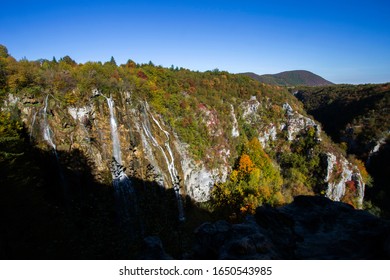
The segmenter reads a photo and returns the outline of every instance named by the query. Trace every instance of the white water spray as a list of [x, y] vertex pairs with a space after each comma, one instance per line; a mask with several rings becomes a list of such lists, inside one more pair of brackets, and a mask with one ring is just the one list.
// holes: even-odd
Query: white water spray
[[232, 124], [232, 129], [231, 133], [232, 137], [235, 137], [233, 138], [239, 137], [238, 123], [235, 115], [234, 108], [232, 104], [230, 104], [231, 108]]
[[106, 100], [109, 108], [110, 116], [110, 126], [113, 149], [113, 158], [111, 164], [111, 170], [115, 195], [116, 204], [119, 220], [120, 218], [120, 223], [125, 231], [133, 237], [136, 233], [136, 227], [138, 215], [138, 208], [134, 189], [131, 181], [125, 173], [125, 169], [122, 164], [121, 151], [118, 129], [118, 127], [114, 112], [114, 102], [111, 95], [109, 98], [98, 92], [94, 95], [102, 95]]
[[31, 142], [34, 129], [35, 122], [36, 120], [36, 116], [38, 112], [39, 111], [36, 111], [33, 116], [33, 118], [30, 131], [30, 142]]
[[113, 156], [117, 162], [117, 163], [122, 164], [121, 154], [120, 143], [118, 133], [118, 128], [116, 120], [114, 114], [114, 102], [111, 96], [108, 98], [103, 95], [106, 98], [110, 113], [110, 122], [111, 134], [113, 149]]
[[145, 106], [146, 113], [150, 113], [149, 114], [154, 122], [163, 133], [165, 134], [166, 138], [164, 145], [169, 155], [169, 159], [165, 151], [153, 136], [150, 129], [149, 125], [144, 123], [142, 126], [147, 136], [151, 139], [153, 146], [158, 147], [160, 150], [165, 160], [169, 174], [170, 174], [171, 180], [175, 194], [178, 204], [179, 220], [184, 222], [185, 218], [184, 211], [182, 200], [180, 193], [180, 189], [179, 178], [178, 173], [175, 167], [173, 153], [169, 144], [170, 141], [169, 132], [165, 131], [162, 127], [158, 121], [149, 111], [147, 102], [146, 101]]
[[[53, 138], [53, 132], [49, 125], [47, 117], [48, 99], [49, 95], [47, 95], [45, 99], [45, 104], [43, 110], [43, 137], [46, 142], [53, 148], [53, 152], [55, 156], [58, 169], [58, 174], [60, 179], [60, 183], [62, 186], [64, 194], [64, 199], [66, 203], [68, 202], [68, 198], [67, 185], [65, 179], [64, 174], [61, 167], [55, 144]], [[35, 120], [35, 113], [32, 125], [32, 130], [34, 125]]]
[[56, 149], [56, 145], [55, 145], [52, 137], [53, 135], [52, 131], [48, 123], [47, 117], [47, 113], [48, 99], [49, 95], [47, 95], [45, 99], [45, 105], [43, 109], [43, 134], [44, 140], [48, 142], [48, 144], [52, 147], [55, 154], [57, 157]]
[[111, 136], [113, 148], [113, 159], [112, 163], [111, 170], [113, 181], [114, 188], [117, 193], [132, 193], [133, 189], [131, 185], [131, 181], [125, 173], [125, 169], [122, 165], [121, 150], [117, 123], [114, 112], [114, 102], [111, 95], [109, 98], [100, 93], [98, 94], [102, 96], [106, 99], [109, 108], [110, 116], [110, 122]]

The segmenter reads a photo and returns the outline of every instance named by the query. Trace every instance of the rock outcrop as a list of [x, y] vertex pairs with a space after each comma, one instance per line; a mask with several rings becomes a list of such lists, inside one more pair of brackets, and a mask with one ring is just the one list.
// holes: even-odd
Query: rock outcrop
[[331, 199], [335, 201], [340, 201], [345, 194], [346, 190], [346, 184], [349, 182], [353, 182], [356, 187], [357, 193], [357, 202], [358, 208], [362, 208], [363, 202], [365, 185], [363, 181], [362, 177], [358, 170], [343, 157], [341, 155], [338, 159], [333, 153], [326, 153], [327, 165], [327, 174], [324, 181], [327, 183], [326, 196]]
[[144, 260], [169, 260], [173, 259], [171, 256], [166, 253], [163, 247], [162, 242], [160, 238], [156, 236], [149, 236], [143, 239], [143, 247], [140, 254], [137, 259]]
[[390, 225], [389, 221], [378, 218], [362, 210], [355, 210], [348, 204], [332, 201], [328, 198], [316, 196], [297, 196], [292, 203], [284, 207], [274, 208], [264, 206], [257, 209], [255, 216], [249, 216], [242, 224], [231, 224], [225, 221], [218, 221], [214, 223], [205, 223], [196, 230], [196, 240], [190, 258], [199, 259], [389, 259]]

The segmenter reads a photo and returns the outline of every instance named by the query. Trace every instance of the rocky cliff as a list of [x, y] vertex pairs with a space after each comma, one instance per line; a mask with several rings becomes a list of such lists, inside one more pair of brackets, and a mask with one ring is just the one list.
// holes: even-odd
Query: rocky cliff
[[[114, 160], [122, 166], [124, 175], [158, 183], [162, 188], [174, 188], [183, 196], [187, 195], [196, 201], [201, 202], [209, 200], [212, 187], [216, 183], [225, 181], [231, 169], [238, 136], [249, 132], [258, 139], [267, 151], [280, 153], [275, 158], [275, 164], [279, 165], [278, 158], [289, 151], [294, 144], [302, 140], [302, 135], [310, 130], [314, 130], [313, 139], [321, 145], [322, 133], [320, 125], [287, 103], [279, 103], [268, 98], [253, 96], [235, 104], [228, 104], [230, 117], [223, 120], [220, 112], [203, 104], [198, 105], [197, 113], [201, 121], [205, 126], [210, 139], [216, 139], [215, 144], [211, 143], [212, 155], [207, 153], [203, 159], [195, 158], [188, 144], [183, 141], [173, 127], [167, 124], [162, 115], [152, 108], [146, 100], [140, 100], [134, 97], [131, 92], [117, 92], [108, 97], [100, 93], [98, 89], [94, 89], [90, 94], [89, 100], [83, 104], [66, 105], [56, 97], [48, 94], [42, 97], [8, 95], [2, 110], [17, 110], [29, 132], [31, 140], [39, 147], [55, 151], [81, 150], [93, 164], [94, 176], [102, 182], [110, 182], [110, 167]], [[356, 189], [356, 205], [361, 208], [364, 195], [364, 184], [358, 169], [346, 160], [344, 156], [330, 145], [322, 145], [318, 155], [322, 157], [322, 162], [318, 167], [322, 173], [323, 193], [332, 200], [339, 201], [345, 196], [347, 183], [352, 181]], [[61, 162], [69, 159], [57, 158]], [[302, 152], [309, 155], [311, 150]]]
[[[156, 182], [163, 188], [171, 188], [178, 186], [181, 195], [188, 195], [196, 201], [202, 202], [209, 200], [211, 190], [214, 184], [226, 180], [231, 166], [231, 151], [235, 149], [232, 143], [225, 141], [214, 148], [218, 159], [208, 159], [219, 165], [212, 168], [203, 161], [195, 160], [188, 147], [171, 127], [167, 125], [161, 115], [154, 111], [146, 100], [135, 100], [130, 92], [116, 93], [108, 98], [95, 89], [90, 95], [89, 101], [83, 106], [67, 106], [53, 95], [47, 95], [42, 98], [8, 96], [3, 110], [8, 110], [16, 107], [30, 134], [30, 138], [39, 146], [59, 151], [81, 150], [94, 165], [95, 176], [100, 180], [108, 180], [111, 163], [113, 158], [120, 161], [129, 176]], [[321, 143], [321, 128], [315, 121], [293, 109], [289, 103], [283, 103], [281, 107], [268, 100], [259, 101], [255, 95], [248, 100], [244, 100], [235, 106], [229, 103], [231, 116], [226, 126], [231, 127], [230, 138], [237, 138], [240, 132], [249, 126], [266, 149], [277, 141], [283, 145], [285, 149], [299, 139], [302, 133], [311, 128], [315, 130], [315, 140]], [[341, 200], [345, 194], [347, 182], [353, 182], [357, 188], [357, 205], [362, 206], [364, 191], [364, 184], [358, 170], [339, 153], [323, 149], [324, 191], [326, 196], [336, 201]], [[217, 138], [224, 134], [218, 112], [203, 105], [199, 107], [199, 112], [211, 138]], [[267, 118], [268, 112], [274, 110], [279, 111], [271, 118]], [[117, 124], [113, 129], [111, 115], [116, 118]], [[106, 100], [112, 100], [111, 108]]]

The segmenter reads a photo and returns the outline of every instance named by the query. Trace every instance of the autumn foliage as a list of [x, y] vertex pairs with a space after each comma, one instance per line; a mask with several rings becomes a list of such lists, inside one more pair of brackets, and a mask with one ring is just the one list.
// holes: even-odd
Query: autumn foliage
[[226, 215], [243, 215], [247, 213], [254, 213], [256, 208], [263, 204], [269, 204], [274, 206], [283, 204], [284, 200], [281, 193], [282, 179], [279, 171], [267, 154], [264, 151], [257, 138], [253, 138], [252, 140], [245, 144], [234, 168], [231, 173], [228, 181], [224, 183], [215, 185], [212, 194], [212, 203], [216, 210]]

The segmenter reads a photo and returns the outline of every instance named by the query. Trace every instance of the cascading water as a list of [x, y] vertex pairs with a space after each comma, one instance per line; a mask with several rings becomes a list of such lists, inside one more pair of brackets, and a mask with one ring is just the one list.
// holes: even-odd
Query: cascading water
[[153, 146], [158, 147], [161, 151], [167, 165], [167, 168], [171, 178], [171, 180], [177, 201], [178, 205], [179, 221], [185, 221], [184, 209], [182, 199], [180, 193], [180, 189], [179, 178], [178, 173], [175, 167], [173, 153], [171, 149], [169, 143], [170, 141], [169, 132], [165, 131], [155, 117], [149, 112], [147, 103], [145, 103], [145, 110], [151, 117], [154, 122], [163, 133], [165, 134], [166, 138], [164, 145], [169, 155], [170, 161], [165, 151], [153, 136], [151, 132], [149, 123], [145, 123], [142, 125], [145, 132], [147, 136], [151, 139]]
[[231, 133], [232, 137], [237, 138], [235, 137], [239, 137], [238, 123], [235, 115], [234, 108], [232, 104], [230, 104], [231, 108], [232, 123], [233, 125]]
[[47, 113], [48, 99], [49, 95], [47, 95], [45, 99], [45, 105], [43, 109], [43, 135], [44, 139], [53, 149], [54, 155], [55, 153], [57, 160], [58, 158], [56, 150], [56, 146], [54, 143], [52, 136], [52, 131], [48, 123], [47, 117]]
[[110, 126], [113, 149], [113, 153], [111, 165], [111, 171], [112, 175], [118, 214], [121, 223], [124, 228], [130, 235], [134, 236], [135, 232], [136, 219], [138, 210], [135, 194], [131, 181], [125, 173], [125, 169], [122, 164], [120, 143], [117, 123], [114, 112], [114, 102], [111, 95], [109, 98], [100, 93], [98, 93], [106, 99], [109, 108], [110, 116]]
[[31, 142], [33, 134], [35, 122], [36, 120], [36, 116], [38, 112], [39, 111], [36, 111], [33, 116], [33, 118], [30, 131], [30, 142]]
[[[53, 138], [53, 134], [52, 130], [49, 125], [47, 117], [48, 113], [47, 114], [48, 100], [49, 95], [47, 95], [45, 99], [45, 104], [43, 110], [43, 125], [42, 123], [43, 129], [43, 137], [46, 142], [53, 148], [53, 152], [55, 156], [57, 165], [60, 182], [62, 186], [64, 195], [64, 199], [67, 204], [68, 201], [67, 185], [66, 183], [63, 171], [61, 167], [55, 144]], [[32, 125], [33, 127], [35, 120], [35, 114], [34, 117]]]
[[113, 149], [113, 156], [117, 162], [117, 163], [121, 164], [122, 162], [121, 156], [120, 143], [118, 133], [118, 129], [116, 120], [114, 114], [114, 102], [111, 96], [109, 97], [111, 98], [104, 97], [106, 98], [110, 113], [110, 120], [111, 134]]

